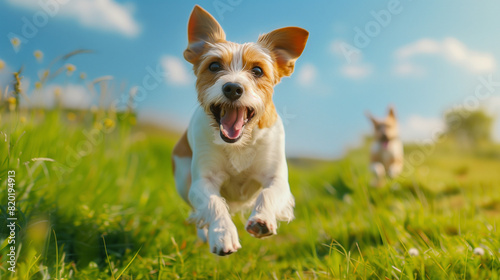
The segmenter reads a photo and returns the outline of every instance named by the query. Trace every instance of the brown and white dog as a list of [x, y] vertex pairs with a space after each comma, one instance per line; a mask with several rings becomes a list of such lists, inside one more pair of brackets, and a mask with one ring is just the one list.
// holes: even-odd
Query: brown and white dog
[[374, 176], [371, 186], [380, 186], [384, 181], [386, 175], [393, 179], [402, 172], [404, 157], [402, 141], [399, 138], [399, 133], [398, 124], [393, 107], [389, 108], [388, 116], [382, 120], [375, 119], [370, 113], [366, 113], [368, 118], [372, 121], [374, 128], [374, 142], [372, 145], [370, 159], [370, 168]]
[[178, 192], [193, 209], [190, 219], [196, 223], [199, 237], [208, 243], [212, 252], [219, 255], [228, 255], [241, 248], [236, 228], [231, 218], [232, 213], [253, 208], [245, 229], [255, 237], [260, 238], [276, 234], [277, 221], [291, 221], [294, 217], [293, 213], [294, 201], [289, 185], [284, 143], [285, 136], [282, 122], [276, 111], [272, 98], [274, 87], [284, 77], [292, 74], [296, 60], [304, 50], [308, 36], [308, 31], [297, 27], [285, 27], [260, 36], [256, 43], [239, 44], [227, 41], [224, 31], [216, 20], [207, 11], [196, 5], [191, 14], [188, 25], [188, 46], [184, 53], [185, 59], [192, 64], [197, 79], [196, 83], [199, 105], [191, 120], [188, 128], [173, 150], [173, 161], [175, 181]]

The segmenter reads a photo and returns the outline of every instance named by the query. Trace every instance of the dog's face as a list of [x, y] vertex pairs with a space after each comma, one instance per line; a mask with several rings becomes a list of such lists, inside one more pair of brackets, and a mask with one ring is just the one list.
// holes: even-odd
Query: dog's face
[[390, 140], [397, 139], [399, 134], [398, 125], [394, 110], [391, 106], [389, 112], [386, 118], [382, 120], [378, 120], [369, 114], [368, 115], [369, 119], [371, 120], [374, 127], [375, 136], [375, 140], [380, 142], [385, 148]]
[[194, 73], [197, 77], [196, 86], [198, 94], [198, 100], [206, 113], [211, 117], [214, 129], [219, 131], [220, 137], [227, 143], [245, 142], [240, 140], [249, 136], [256, 125], [262, 128], [272, 126], [276, 120], [277, 116], [272, 100], [273, 89], [282, 77], [292, 75], [296, 59], [301, 55], [306, 43], [308, 35], [306, 30], [295, 27], [282, 28], [260, 36], [256, 43], [237, 44], [225, 40], [225, 34], [218, 22], [207, 12], [199, 6], [195, 6], [190, 17], [188, 25], [188, 46], [184, 53], [185, 60], [193, 64]]

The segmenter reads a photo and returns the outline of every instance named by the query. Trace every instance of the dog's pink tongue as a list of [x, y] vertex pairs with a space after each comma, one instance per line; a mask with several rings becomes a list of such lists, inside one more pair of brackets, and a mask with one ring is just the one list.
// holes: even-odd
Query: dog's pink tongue
[[246, 111], [246, 108], [227, 108], [225, 114], [221, 119], [222, 131], [225, 136], [231, 139], [237, 139], [241, 134], [244, 123], [244, 119]]
[[383, 148], [386, 149], [387, 149], [389, 141], [383, 141], [382, 144], [383, 144]]

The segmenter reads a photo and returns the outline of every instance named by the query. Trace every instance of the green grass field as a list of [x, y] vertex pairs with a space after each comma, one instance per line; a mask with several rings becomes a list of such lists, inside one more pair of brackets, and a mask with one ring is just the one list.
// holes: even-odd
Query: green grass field
[[[4, 108], [0, 122], [1, 231], [0, 241], [2, 245], [0, 279], [500, 279], [500, 233], [497, 227], [500, 220], [500, 148], [492, 146], [461, 152], [449, 145], [439, 144], [409, 175], [387, 184], [381, 188], [370, 188], [366, 146], [352, 151], [339, 161], [323, 161], [304, 159], [289, 159], [291, 189], [296, 199], [295, 220], [288, 224], [281, 222], [277, 236], [262, 240], [255, 239], [245, 232], [243, 225], [249, 213], [234, 216], [243, 248], [231, 256], [219, 257], [210, 253], [207, 245], [197, 240], [195, 227], [185, 222], [190, 210], [176, 192], [171, 171], [170, 153], [178, 136], [151, 126], [135, 125], [133, 116], [117, 116], [105, 111], [96, 112], [26, 109], [11, 111]], [[7, 208], [7, 173], [14, 169], [17, 210], [16, 252], [18, 256], [15, 274], [8, 270], [8, 229], [4, 226], [9, 215]], [[416, 146], [405, 147], [407, 155], [420, 149]], [[474, 254], [474, 248], [484, 248], [484, 254]], [[411, 248], [418, 249], [418, 255], [409, 254]]]

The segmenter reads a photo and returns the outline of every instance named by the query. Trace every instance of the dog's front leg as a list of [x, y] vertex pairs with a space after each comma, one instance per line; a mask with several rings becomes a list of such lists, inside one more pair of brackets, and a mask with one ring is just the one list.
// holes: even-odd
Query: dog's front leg
[[388, 176], [392, 179], [396, 178], [401, 172], [402, 170], [403, 165], [402, 165], [401, 161], [396, 161], [390, 165], [388, 171]]
[[194, 213], [191, 215], [191, 219], [195, 221], [200, 230], [205, 227], [208, 229], [208, 235], [207, 237], [211, 252], [221, 256], [228, 255], [235, 252], [241, 248], [238, 238], [238, 233], [229, 213], [227, 204], [220, 194], [220, 187], [223, 182], [223, 176], [212, 176], [209, 178], [200, 178], [193, 181], [189, 194], [189, 199], [194, 209]]
[[253, 237], [261, 238], [276, 234], [277, 226], [277, 220], [290, 222], [294, 218], [293, 211], [294, 203], [294, 199], [291, 193], [287, 177], [275, 177], [269, 180], [257, 198], [255, 207], [246, 225], [246, 229]]
[[372, 187], [379, 187], [383, 185], [385, 180], [386, 172], [384, 165], [380, 162], [374, 162], [370, 164], [370, 169], [373, 175], [373, 177], [370, 184]]

